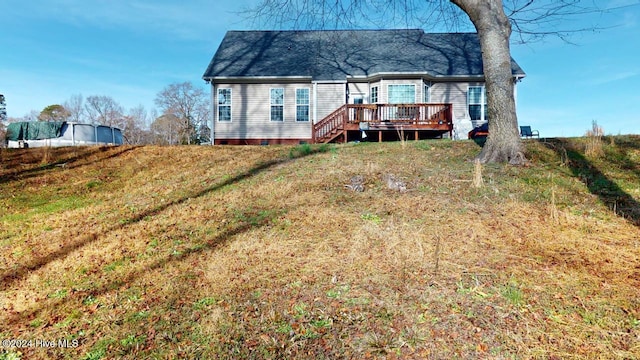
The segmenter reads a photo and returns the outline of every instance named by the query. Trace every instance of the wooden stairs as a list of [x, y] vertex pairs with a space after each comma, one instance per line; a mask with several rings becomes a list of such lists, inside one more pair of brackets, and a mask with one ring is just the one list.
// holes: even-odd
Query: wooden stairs
[[341, 136], [346, 137], [346, 132], [345, 125], [347, 121], [347, 105], [345, 104], [334, 111], [313, 126], [313, 143], [328, 143], [335, 140]]

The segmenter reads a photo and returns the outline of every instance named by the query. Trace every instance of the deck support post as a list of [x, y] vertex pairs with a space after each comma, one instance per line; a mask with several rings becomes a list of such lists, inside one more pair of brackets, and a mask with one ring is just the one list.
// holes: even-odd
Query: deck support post
[[415, 130], [415, 141], [418, 141], [419, 139], [419, 131], [417, 130]]
[[379, 135], [379, 142], [382, 142], [382, 131], [378, 131]]

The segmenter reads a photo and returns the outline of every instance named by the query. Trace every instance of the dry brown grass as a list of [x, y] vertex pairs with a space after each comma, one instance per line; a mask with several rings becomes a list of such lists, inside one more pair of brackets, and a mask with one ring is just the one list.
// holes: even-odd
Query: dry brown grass
[[480, 188], [482, 187], [484, 183], [482, 175], [482, 165], [479, 159], [475, 159], [474, 162], [474, 172], [473, 179], [472, 183], [475, 188]]
[[592, 128], [586, 132], [587, 144], [586, 143], [585, 155], [591, 158], [596, 158], [600, 157], [604, 155], [603, 146], [604, 129], [594, 120], [592, 123]]
[[[285, 147], [142, 147], [51, 149], [49, 165], [41, 164], [41, 155], [27, 150], [6, 151], [0, 173], [0, 233], [2, 290], [0, 337], [38, 340], [79, 339], [79, 348], [14, 348], [0, 350], [24, 359], [175, 358], [491, 358], [637, 358], [640, 354], [640, 232], [633, 222], [612, 213], [559, 160], [561, 156], [537, 143], [530, 143], [532, 166], [524, 168], [485, 165], [482, 171], [484, 187], [472, 188], [474, 144], [470, 142], [427, 141], [423, 142], [348, 145], [300, 151]], [[390, 172], [407, 181], [408, 192], [391, 191], [381, 179]], [[365, 192], [352, 192], [342, 186], [354, 175], [364, 175]]]

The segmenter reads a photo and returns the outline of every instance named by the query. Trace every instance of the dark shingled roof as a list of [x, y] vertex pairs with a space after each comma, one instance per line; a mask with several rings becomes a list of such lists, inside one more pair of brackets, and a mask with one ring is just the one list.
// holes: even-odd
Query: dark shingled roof
[[[426, 33], [422, 30], [346, 30], [324, 31], [228, 31], [204, 74], [203, 79], [219, 78], [256, 77], [310, 77], [314, 80], [345, 80], [347, 76], [362, 77], [393, 73], [423, 73], [434, 78], [477, 77], [483, 75], [480, 44], [476, 33]], [[514, 76], [524, 76], [524, 72], [516, 62], [512, 60], [512, 69]]]

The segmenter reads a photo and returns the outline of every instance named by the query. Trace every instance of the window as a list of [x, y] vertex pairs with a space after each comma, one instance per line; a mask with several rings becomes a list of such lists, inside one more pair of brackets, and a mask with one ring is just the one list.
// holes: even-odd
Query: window
[[270, 117], [271, 121], [276, 121], [280, 122], [284, 121], [284, 88], [271, 88], [270, 91]]
[[472, 86], [468, 88], [468, 109], [471, 120], [479, 121], [484, 121], [488, 120], [486, 112], [486, 105], [485, 86]]
[[218, 89], [218, 121], [231, 121], [231, 108], [232, 100], [231, 93], [232, 95], [232, 90], [228, 88]]
[[415, 85], [411, 84], [405, 85], [388, 85], [388, 99], [389, 103], [394, 104], [410, 104], [415, 103]]
[[305, 88], [296, 89], [296, 121], [309, 121], [309, 114], [310, 94], [309, 89]]
[[378, 87], [376, 86], [371, 88], [371, 94], [370, 99], [372, 104], [378, 103]]
[[432, 87], [428, 84], [425, 84], [423, 90], [423, 102], [425, 103], [429, 103], [430, 101], [430, 87]]

